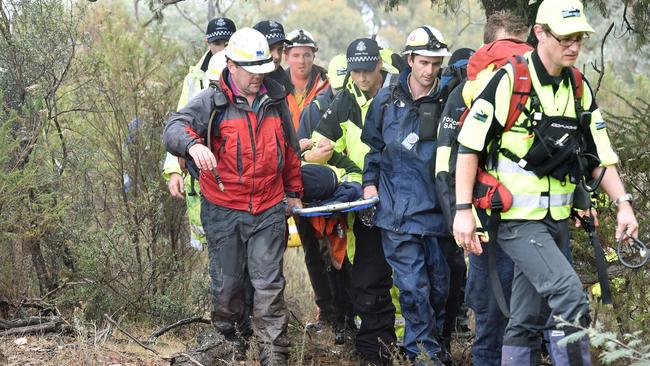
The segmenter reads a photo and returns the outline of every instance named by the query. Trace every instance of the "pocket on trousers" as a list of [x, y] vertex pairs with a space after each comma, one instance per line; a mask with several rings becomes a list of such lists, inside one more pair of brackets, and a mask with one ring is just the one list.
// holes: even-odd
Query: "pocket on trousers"
[[550, 263], [549, 263], [545, 257], [544, 252], [544, 246], [549, 245], [557, 246], [556, 245], [555, 243], [543, 243], [538, 241], [534, 238], [529, 236], [528, 241], [528, 242], [534, 249], [538, 254], [538, 257], [542, 260], [539, 262], [543, 263], [547, 271], [552, 274], [554, 272], [553, 268]]

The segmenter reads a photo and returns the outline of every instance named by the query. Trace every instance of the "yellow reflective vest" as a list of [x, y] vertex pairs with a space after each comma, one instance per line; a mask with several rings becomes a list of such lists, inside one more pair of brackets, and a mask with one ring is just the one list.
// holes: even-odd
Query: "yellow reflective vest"
[[[462, 148], [477, 151], [489, 151], [491, 144], [500, 143], [501, 147], [509, 150], [521, 158], [530, 150], [534, 139], [523, 126], [527, 118], [523, 112], [511, 130], [503, 132], [499, 141], [495, 141], [495, 131], [503, 131], [508, 112], [513, 86], [514, 70], [509, 64], [494, 74], [476, 98], [458, 136], [458, 140]], [[539, 178], [532, 172], [522, 168], [499, 152], [495, 169], [488, 171], [494, 176], [513, 194], [513, 206], [506, 212], [501, 213], [501, 220], [541, 220], [549, 213], [554, 220], [568, 219], [572, 207], [575, 185], [570, 182], [568, 176], [562, 181], [549, 176]], [[542, 110], [547, 116], [576, 117], [573, 92], [569, 79], [565, 77], [557, 81], [548, 74], [537, 54], [533, 51], [524, 55], [528, 63], [532, 85], [539, 99]], [[591, 112], [591, 119], [586, 137], [588, 152], [598, 156], [603, 166], [614, 165], [618, 159], [610, 143], [602, 115], [594, 100], [589, 86], [586, 82], [581, 103], [583, 109]], [[526, 106], [530, 110], [530, 97]]]

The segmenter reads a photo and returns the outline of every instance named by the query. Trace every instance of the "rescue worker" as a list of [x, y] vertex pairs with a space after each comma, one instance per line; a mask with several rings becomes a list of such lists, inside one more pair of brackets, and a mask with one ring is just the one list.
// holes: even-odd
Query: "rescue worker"
[[[163, 176], [168, 182], [168, 189], [173, 198], [185, 199], [190, 227], [190, 246], [201, 250], [206, 241], [200, 218], [200, 192], [198, 182], [188, 172], [184, 160], [167, 153], [163, 168]], [[195, 66], [190, 66], [189, 71], [184, 80], [181, 95], [178, 103], [177, 110], [184, 108], [192, 97], [208, 87], [211, 79], [207, 74], [212, 56], [224, 49], [230, 37], [236, 30], [234, 22], [227, 18], [215, 18], [208, 23], [205, 40], [208, 50]], [[218, 75], [213, 72], [213, 77]]]
[[260, 360], [262, 365], [286, 365], [290, 344], [287, 334], [288, 313], [283, 294], [285, 283], [282, 266], [285, 243], [285, 212], [295, 207], [302, 207], [300, 199], [303, 190], [297, 144], [282, 86], [272, 80], [265, 80], [264, 75], [276, 69], [266, 39], [261, 33], [251, 28], [243, 28], [233, 34], [225, 51], [228, 67], [223, 71], [218, 87], [211, 87], [193, 98], [188, 106], [173, 114], [166, 126], [163, 137], [167, 150], [176, 155], [192, 159], [201, 170], [202, 204], [201, 215], [208, 242], [213, 309], [212, 320], [216, 328], [237, 348], [244, 352], [245, 337], [250, 334], [249, 320], [245, 315], [245, 294], [247, 273], [254, 288], [253, 330], [260, 345]]
[[417, 363], [419, 353], [423, 350], [434, 364], [442, 365], [439, 355], [443, 352], [437, 338], [442, 330], [449, 279], [444, 249], [451, 248], [453, 241], [444, 221], [436, 195], [432, 171], [435, 161], [435, 127], [446, 99], [439, 76], [444, 57], [451, 55], [441, 33], [431, 26], [425, 25], [412, 31], [407, 38], [404, 54], [407, 55], [408, 67], [403, 70], [396, 85], [381, 89], [369, 109], [361, 138], [371, 148], [366, 156], [363, 176], [364, 198], [379, 196], [380, 200], [375, 217], [375, 225], [381, 229], [381, 239], [385, 256], [393, 271], [393, 279], [399, 290], [399, 299], [405, 322], [404, 346], [410, 360]]
[[[354, 326], [354, 316], [351, 304], [344, 287], [343, 275], [331, 265], [329, 256], [326, 252], [327, 244], [317, 238], [309, 219], [304, 217], [296, 218], [305, 256], [305, 261], [319, 314], [317, 322], [308, 324], [308, 327], [319, 330], [326, 326], [334, 326], [336, 344], [343, 343], [345, 339], [344, 331]], [[330, 77], [330, 86], [307, 106], [301, 113], [298, 135], [299, 140], [303, 146], [313, 146], [310, 139], [313, 129], [329, 106], [336, 93], [342, 88], [346, 73], [346, 60], [345, 55], [338, 55], [331, 60], [328, 69]], [[319, 154], [326, 155], [331, 152], [330, 144], [321, 144], [321, 148], [309, 149], [304, 153], [303, 160], [310, 161], [304, 157], [314, 158]]]
[[[458, 121], [472, 99], [472, 95], [478, 92], [494, 70], [493, 65], [479, 71], [489, 60], [499, 56], [501, 49], [507, 58], [523, 50], [527, 51], [533, 48], [523, 43], [528, 33], [528, 28], [523, 19], [510, 12], [500, 11], [488, 17], [484, 30], [483, 40], [484, 45], [469, 59], [468, 72], [471, 76], [467, 82], [463, 82], [454, 89], [449, 96], [443, 111], [438, 133], [436, 172], [436, 184], [438, 196], [442, 204], [443, 212], [450, 228], [453, 223], [455, 196], [454, 182], [457, 147]], [[477, 255], [469, 252], [469, 267], [465, 295], [465, 301], [472, 310], [475, 318], [475, 335], [472, 345], [472, 365], [477, 366], [497, 366], [501, 364], [501, 349], [504, 331], [508, 320], [499, 308], [489, 281], [489, 275], [487, 255]], [[492, 246], [496, 260], [496, 269], [506, 303], [510, 298], [510, 292], [512, 284], [513, 266], [512, 260], [497, 246]], [[482, 249], [486, 250], [487, 243], [482, 243]], [[503, 45], [493, 43], [497, 41]], [[487, 222], [484, 218], [483, 225]]]
[[286, 39], [283, 25], [277, 21], [271, 20], [265, 20], [257, 23], [253, 27], [265, 36], [268, 42], [271, 53], [276, 69], [265, 76], [279, 83], [284, 87], [288, 94], [292, 87], [291, 81], [286, 72], [281, 65], [285, 46], [292, 43]]
[[[376, 365], [388, 364], [390, 358], [390, 347], [396, 340], [394, 327], [395, 315], [395, 308], [391, 301], [390, 289], [392, 285], [390, 268], [386, 262], [381, 245], [379, 229], [367, 225], [356, 215], [349, 224], [347, 256], [342, 269], [347, 272], [349, 293], [355, 312], [362, 320], [355, 341], [356, 350], [363, 362]], [[350, 43], [346, 51], [348, 79], [342, 90], [338, 93], [321, 119], [312, 137], [316, 147], [324, 143], [331, 145], [332, 156], [327, 163], [346, 170], [345, 182], [356, 182], [361, 194], [361, 174], [368, 147], [359, 140], [368, 108], [382, 85], [386, 75], [382, 72], [382, 61], [379, 54], [380, 50], [376, 41], [368, 38], [359, 38]]]
[[300, 124], [297, 132], [299, 140], [306, 139], [310, 139], [313, 132], [323, 113], [326, 111], [334, 97], [342, 88], [347, 72], [347, 63], [345, 54], [340, 54], [333, 57], [330, 61], [327, 73], [330, 85], [330, 87], [326, 89], [309, 103], [307, 107], [302, 110], [300, 117]]
[[[285, 71], [290, 81], [289, 92], [286, 98], [292, 115], [294, 127], [298, 131], [301, 112], [317, 95], [329, 88], [329, 83], [326, 70], [314, 64], [315, 55], [318, 48], [313, 36], [304, 29], [295, 29], [287, 35], [288, 43], [285, 47], [285, 56], [289, 68]], [[335, 305], [333, 301], [333, 291], [327, 282], [327, 277], [324, 272], [324, 266], [323, 262], [315, 258], [316, 253], [312, 249], [319, 245], [313, 229], [308, 221], [294, 216], [301, 243], [305, 251], [306, 264], [314, 292], [316, 304], [318, 308], [317, 321], [308, 325], [320, 329], [323, 323], [335, 324]], [[308, 139], [301, 139], [300, 144], [301, 151], [305, 151], [313, 145]]]
[[292, 86], [290, 93], [287, 97], [287, 101], [293, 118], [294, 128], [298, 131], [300, 115], [302, 111], [314, 98], [325, 90], [329, 85], [326, 70], [314, 63], [315, 56], [318, 48], [313, 36], [304, 29], [297, 29], [286, 35], [290, 43], [286, 45], [285, 50], [286, 63], [290, 66], [287, 70]]
[[[497, 244], [515, 262], [510, 308], [511, 318], [505, 331], [502, 350], [502, 365], [539, 365], [542, 332], [550, 328], [550, 354], [554, 365], [591, 365], [588, 341], [586, 337], [563, 347], [559, 341], [577, 330], [572, 327], [559, 328], [557, 318], [586, 326], [590, 323], [588, 302], [579, 279], [562, 250], [569, 245], [569, 218], [576, 184], [585, 175], [598, 177], [606, 167], [600, 186], [618, 206], [616, 239], [623, 235], [637, 237], [638, 227], [631, 205], [631, 196], [626, 193], [615, 166], [617, 158], [608, 138], [606, 126], [588, 83], [583, 80], [579, 84], [572, 66], [578, 57], [582, 43], [593, 30], [585, 17], [582, 4], [577, 0], [544, 0], [539, 7], [533, 32], [539, 42], [534, 51], [525, 54], [532, 90], [524, 109], [529, 113], [521, 113], [513, 127], [504, 131], [513, 88], [514, 68], [509, 64], [495, 72], [474, 102], [458, 136], [460, 145], [456, 168], [456, 211], [453, 228], [457, 242], [467, 251], [480, 255], [482, 249], [475, 232], [476, 223], [471, 209], [472, 195], [480, 154], [488, 154], [491, 163], [488, 172], [512, 193], [512, 208], [501, 213], [501, 220], [498, 226]], [[589, 160], [583, 172], [574, 153], [579, 148], [598, 158]], [[579, 91], [582, 87], [581, 98], [575, 98]]]

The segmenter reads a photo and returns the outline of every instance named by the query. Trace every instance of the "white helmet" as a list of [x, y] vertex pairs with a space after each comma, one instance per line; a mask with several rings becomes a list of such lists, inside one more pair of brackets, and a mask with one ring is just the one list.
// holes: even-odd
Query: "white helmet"
[[221, 74], [227, 65], [225, 50], [223, 50], [211, 56], [206, 73], [206, 77], [210, 80], [216, 81], [220, 79]]
[[444, 43], [444, 39], [441, 32], [432, 26], [424, 25], [410, 32], [407, 38], [405, 48], [402, 54], [416, 54], [426, 56], [452, 56], [448, 49], [448, 46]]
[[275, 65], [272, 57], [270, 53], [268, 43], [264, 35], [255, 29], [246, 27], [236, 31], [231, 37], [225, 50], [225, 56], [237, 64], [243, 67], [248, 72], [256, 74], [263, 74], [271, 72], [275, 70]]
[[314, 53], [318, 51], [317, 45], [312, 34], [307, 31], [303, 29], [299, 28], [292, 31], [285, 38], [290, 42], [284, 47], [289, 48], [302, 46], [306, 47], [310, 47], [314, 49]]

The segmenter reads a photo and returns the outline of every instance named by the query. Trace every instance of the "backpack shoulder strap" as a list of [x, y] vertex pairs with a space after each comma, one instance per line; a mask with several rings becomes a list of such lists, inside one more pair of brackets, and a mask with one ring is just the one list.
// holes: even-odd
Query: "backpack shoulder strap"
[[207, 136], [207, 146], [210, 147], [211, 145], [211, 140], [212, 136], [219, 137], [219, 132], [218, 128], [221, 121], [222, 117], [228, 103], [227, 99], [225, 95], [216, 82], [211, 81], [209, 87], [215, 89], [214, 104], [213, 109], [210, 115], [210, 119], [208, 123]]
[[525, 110], [525, 106], [531, 94], [532, 84], [527, 62], [523, 56], [516, 55], [509, 60], [509, 64], [512, 65], [514, 77], [513, 78], [513, 88], [508, 115], [505, 124], [504, 131], [509, 130], [517, 121], [521, 113]]
[[579, 69], [574, 66], [569, 69], [571, 70], [568, 74], [571, 85], [573, 90], [574, 100], [576, 115], [579, 117], [583, 110], [582, 105], [582, 99], [584, 92], [584, 85], [583, 76]]

